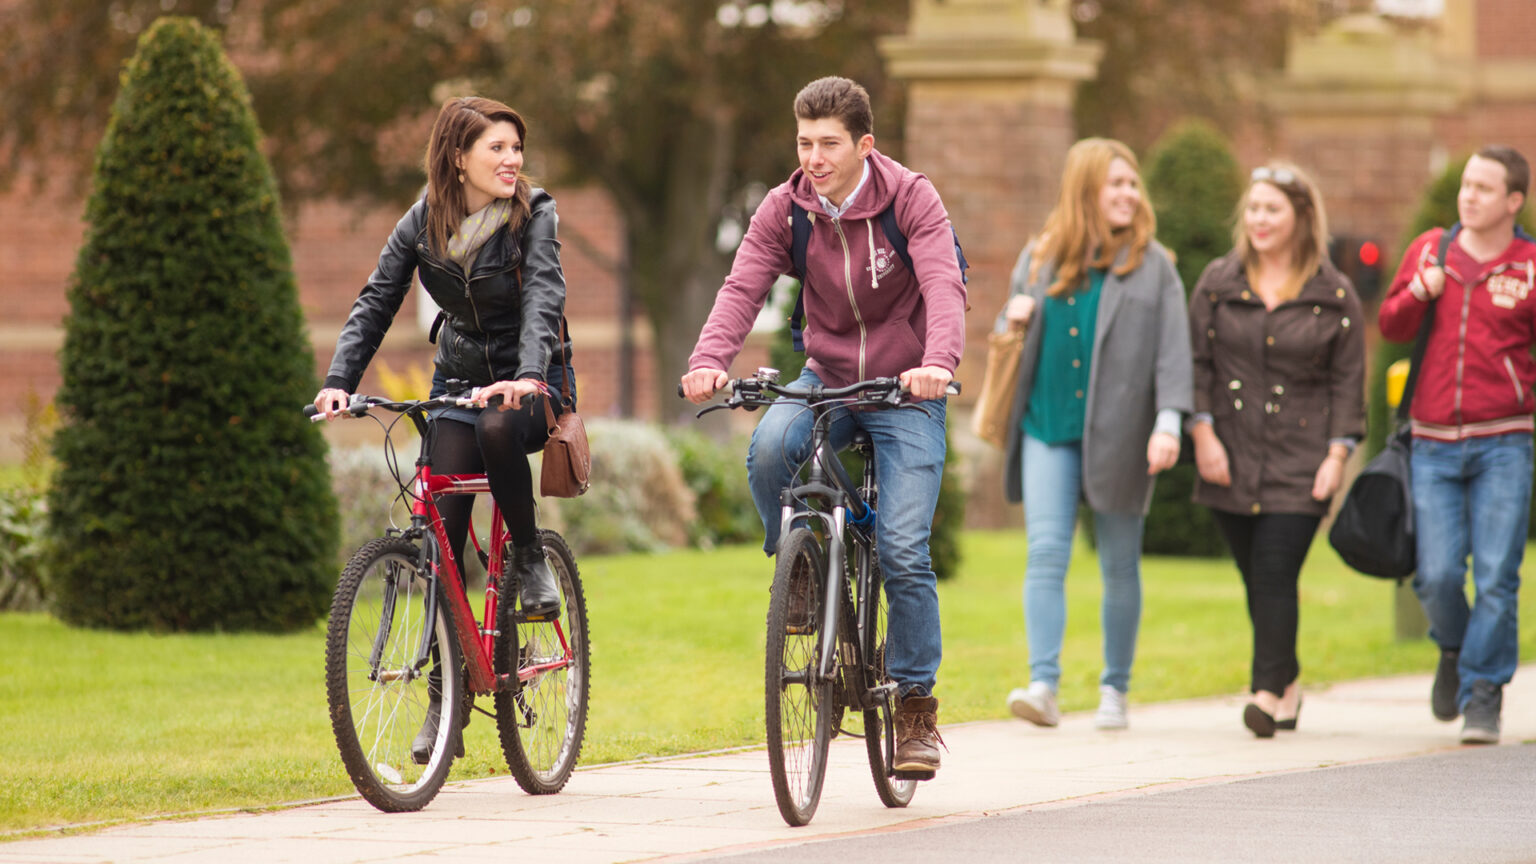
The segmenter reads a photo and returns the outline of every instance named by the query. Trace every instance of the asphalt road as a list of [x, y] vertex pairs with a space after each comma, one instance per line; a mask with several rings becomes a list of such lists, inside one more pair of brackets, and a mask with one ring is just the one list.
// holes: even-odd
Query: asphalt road
[[1536, 861], [1536, 743], [1517, 747], [1471, 748], [1423, 757], [1298, 772], [1072, 805], [1028, 807], [974, 820], [928, 828], [819, 841], [709, 860], [736, 862], [832, 862], [883, 861], [1032, 862], [1167, 864], [1197, 862], [1321, 862], [1328, 864], [1506, 864]]

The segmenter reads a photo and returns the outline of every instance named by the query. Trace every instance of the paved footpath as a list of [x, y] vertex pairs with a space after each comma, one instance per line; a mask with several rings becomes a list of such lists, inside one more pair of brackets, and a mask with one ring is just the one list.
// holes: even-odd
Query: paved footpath
[[[48, 862], [297, 862], [323, 864], [330, 862], [540, 860], [574, 864], [668, 859], [693, 861], [757, 853], [767, 856], [788, 846], [872, 835], [889, 842], [892, 832], [975, 829], [1036, 813], [1043, 819], [1064, 809], [1154, 800], [1173, 803], [1195, 790], [1205, 816], [1219, 821], [1226, 805], [1236, 819], [1250, 804], [1237, 789], [1220, 795], [1222, 785], [1341, 766], [1412, 766], [1426, 763], [1395, 761], [1430, 754], [1480, 762], [1483, 771], [1518, 770], [1532, 787], [1524, 742], [1536, 741], [1536, 666], [1526, 666], [1505, 691], [1503, 745], [1499, 748], [1460, 748], [1458, 724], [1439, 724], [1429, 715], [1429, 675], [1358, 681], [1307, 691], [1298, 731], [1259, 742], [1241, 726], [1239, 696], [1131, 706], [1131, 729], [1113, 734], [1092, 730], [1090, 713], [1067, 715], [1058, 729], [1041, 729], [1010, 719], [941, 727], [949, 748], [938, 780], [922, 785], [908, 809], [886, 809], [874, 794], [861, 740], [836, 740], [826, 786], [814, 823], [798, 830], [785, 826], [774, 805], [764, 753], [756, 750], [580, 769], [559, 796], [524, 795], [509, 777], [450, 784], [424, 812], [381, 814], [357, 798], [273, 812], [139, 823], [83, 834], [0, 843], [0, 864]], [[1391, 799], [1343, 800], [1337, 832], [1388, 814], [1408, 832], [1440, 833], [1433, 811], [1418, 823], [1387, 812]], [[1190, 861], [1231, 861], [1245, 857], [1229, 846], [1198, 854], [1192, 845]], [[1123, 860], [1139, 860], [1132, 836]], [[1019, 860], [1012, 854], [971, 860]]]

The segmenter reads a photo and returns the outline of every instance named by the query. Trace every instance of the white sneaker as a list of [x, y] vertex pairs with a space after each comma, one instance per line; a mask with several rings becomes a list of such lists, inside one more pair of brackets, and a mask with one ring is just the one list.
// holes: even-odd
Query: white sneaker
[[1060, 717], [1056, 692], [1049, 684], [1041, 681], [1033, 681], [1028, 688], [1016, 688], [1009, 693], [1007, 701], [1010, 712], [1020, 718], [1042, 727], [1054, 727], [1058, 725]]
[[1094, 719], [1095, 728], [1101, 730], [1122, 730], [1128, 728], [1127, 705], [1127, 698], [1126, 694], [1109, 685], [1100, 686], [1101, 700]]

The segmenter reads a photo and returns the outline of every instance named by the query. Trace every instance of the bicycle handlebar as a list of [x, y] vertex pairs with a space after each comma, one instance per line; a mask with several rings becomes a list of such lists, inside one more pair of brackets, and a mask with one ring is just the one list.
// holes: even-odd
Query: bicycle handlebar
[[[921, 404], [905, 400], [908, 393], [897, 377], [881, 377], [836, 388], [821, 386], [807, 389], [778, 384], [770, 378], [761, 374], [746, 378], [731, 379], [722, 390], [730, 390], [725, 402], [703, 407], [696, 416], [701, 416], [712, 411], [739, 407], [751, 410], [770, 404], [780, 396], [804, 402], [808, 405], [831, 401], [845, 400], [861, 405], [897, 408]], [[961, 384], [952, 380], [946, 386], [946, 396], [960, 395]], [[680, 384], [678, 389], [679, 397], [684, 396]]]
[[[425, 400], [394, 400], [386, 397], [351, 394], [348, 405], [333, 415], [339, 417], [345, 416], [358, 417], [366, 415], [370, 409], [377, 407], [403, 414], [415, 411], [429, 411], [436, 408], [449, 407], [462, 407], [469, 408], [480, 407], [475, 400], [483, 388], [475, 387], [469, 389]], [[314, 423], [323, 422], [333, 416], [322, 413], [312, 402], [303, 407], [303, 414]], [[534, 397], [530, 395], [523, 398], [521, 407], [527, 407]]]

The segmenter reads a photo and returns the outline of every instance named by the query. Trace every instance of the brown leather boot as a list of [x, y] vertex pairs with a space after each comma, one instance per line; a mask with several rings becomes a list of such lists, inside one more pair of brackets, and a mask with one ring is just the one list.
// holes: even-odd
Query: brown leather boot
[[908, 696], [898, 704], [893, 720], [897, 745], [893, 770], [912, 779], [931, 779], [940, 766], [939, 746], [942, 742], [936, 727], [937, 698], [930, 696]]

